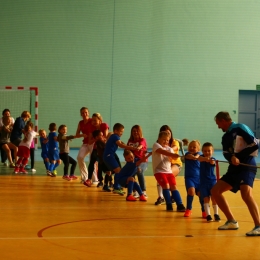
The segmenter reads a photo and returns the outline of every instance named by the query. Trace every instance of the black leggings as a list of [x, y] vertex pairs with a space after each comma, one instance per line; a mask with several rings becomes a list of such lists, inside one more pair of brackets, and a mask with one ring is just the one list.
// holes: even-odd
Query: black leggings
[[75, 169], [77, 165], [77, 162], [71, 157], [70, 157], [68, 153], [60, 153], [59, 156], [60, 154], [60, 159], [63, 161], [64, 165], [64, 176], [68, 176], [69, 166], [70, 163], [71, 165], [70, 172], [70, 176], [73, 176], [74, 174]]
[[31, 165], [31, 169], [34, 169], [35, 153], [35, 148], [30, 148], [30, 155]]

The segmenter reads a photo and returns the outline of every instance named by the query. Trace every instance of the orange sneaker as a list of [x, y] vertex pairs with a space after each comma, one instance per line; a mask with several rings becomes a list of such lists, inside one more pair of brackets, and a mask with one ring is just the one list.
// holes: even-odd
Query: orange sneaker
[[146, 203], [147, 199], [147, 198], [143, 193], [139, 198], [140, 201], [145, 201]]
[[132, 194], [130, 196], [129, 194], [126, 198], [126, 201], [136, 201], [137, 200]]
[[188, 209], [187, 208], [184, 214], [184, 217], [190, 217], [192, 215], [192, 211]]
[[202, 214], [202, 218], [206, 219], [207, 217], [207, 215], [205, 211], [203, 211]]

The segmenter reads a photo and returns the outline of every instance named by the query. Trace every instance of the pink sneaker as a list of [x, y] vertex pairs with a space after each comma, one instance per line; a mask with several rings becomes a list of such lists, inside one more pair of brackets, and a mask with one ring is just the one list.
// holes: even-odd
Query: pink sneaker
[[91, 187], [92, 184], [90, 180], [88, 178], [83, 184], [88, 187]]
[[65, 180], [70, 181], [72, 180], [68, 177], [70, 176], [64, 175], [62, 178]]
[[14, 172], [15, 174], [19, 174], [19, 167], [15, 167]]
[[146, 202], [147, 200], [146, 196], [143, 194], [139, 197], [139, 201], [143, 201]]
[[202, 213], [202, 218], [206, 219], [207, 218], [207, 214], [204, 210]]
[[79, 177], [73, 175], [68, 177], [72, 180], [77, 180], [78, 178]]
[[29, 173], [23, 168], [20, 168], [19, 171], [19, 173], [25, 174]]
[[192, 211], [188, 209], [187, 208], [184, 214], [184, 217], [190, 217], [192, 215]]
[[126, 201], [136, 201], [137, 200], [133, 195], [129, 195], [126, 197]]

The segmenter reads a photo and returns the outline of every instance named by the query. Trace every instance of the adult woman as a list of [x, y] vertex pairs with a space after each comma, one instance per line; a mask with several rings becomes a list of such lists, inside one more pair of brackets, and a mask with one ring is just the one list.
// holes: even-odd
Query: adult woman
[[[90, 138], [92, 138], [92, 132], [96, 130], [100, 130], [105, 138], [107, 137], [109, 128], [108, 124], [104, 123], [102, 117], [100, 113], [95, 113], [92, 115], [91, 126], [91, 134]], [[95, 163], [98, 161], [97, 150], [97, 149], [96, 145], [94, 145], [90, 158], [90, 162], [88, 168], [88, 174], [89, 172], [88, 180], [89, 178], [88, 182], [91, 186], [91, 181], [95, 166], [94, 168]], [[102, 187], [103, 185], [103, 179], [101, 166], [99, 167], [98, 168], [98, 182], [99, 180], [97, 187]]]
[[[145, 154], [147, 150], [147, 145], [146, 140], [147, 139], [143, 138], [142, 130], [141, 126], [137, 125], [135, 125], [131, 128], [131, 132], [130, 137], [127, 143], [127, 145], [132, 146], [136, 148], [138, 148], [138, 150], [133, 151], [135, 158], [137, 158], [141, 159]], [[147, 169], [148, 163], [148, 158], [147, 160], [139, 165], [136, 174], [137, 175], [139, 184], [143, 192], [144, 196], [148, 196], [146, 194], [146, 187], [144, 175], [144, 171]], [[139, 196], [137, 192], [135, 192], [134, 196], [136, 197], [140, 197]]]
[[81, 179], [84, 185], [88, 186], [92, 185], [89, 183], [88, 176], [88, 170], [87, 168], [84, 160], [87, 155], [92, 152], [93, 147], [94, 143], [92, 139], [90, 138], [91, 128], [92, 127], [91, 123], [92, 119], [89, 118], [89, 112], [88, 108], [84, 107], [80, 108], [80, 112], [82, 119], [78, 124], [76, 135], [77, 136], [81, 133], [85, 134], [87, 136], [83, 138], [83, 143], [79, 151], [77, 158], [78, 163], [81, 176]]

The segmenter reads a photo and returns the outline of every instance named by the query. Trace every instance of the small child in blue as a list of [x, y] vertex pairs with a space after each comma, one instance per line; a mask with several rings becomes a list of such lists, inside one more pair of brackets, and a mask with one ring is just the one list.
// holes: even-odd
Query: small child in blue
[[216, 184], [216, 177], [214, 172], [215, 166], [215, 158], [211, 156], [214, 154], [214, 149], [212, 144], [208, 142], [205, 142], [202, 147], [202, 153], [204, 154], [197, 159], [200, 161], [200, 194], [204, 201], [204, 208], [207, 215], [207, 218], [206, 216], [208, 222], [213, 221], [213, 220], [210, 213], [210, 207], [209, 203], [211, 198], [212, 202], [212, 206], [214, 211], [214, 220], [216, 221], [220, 221], [220, 218], [218, 214], [218, 207], [215, 200], [211, 195], [211, 191], [212, 187]]
[[204, 210], [203, 203], [204, 205], [203, 200], [200, 195], [200, 163], [198, 159], [202, 154], [200, 151], [200, 143], [198, 140], [194, 140], [189, 143], [188, 147], [188, 151], [185, 155], [185, 171], [184, 175], [185, 181], [185, 185], [187, 193], [187, 199], [186, 210], [184, 214], [184, 217], [190, 217], [192, 213], [192, 205], [195, 193], [198, 197], [199, 196], [202, 212], [202, 217], [206, 219], [206, 214]]
[[127, 187], [128, 190], [127, 193], [126, 201], [136, 201], [137, 199], [132, 195], [133, 191], [133, 190], [137, 191], [140, 197], [139, 198], [140, 201], [147, 201], [147, 198], [145, 197], [143, 192], [139, 185], [135, 180], [133, 176], [134, 176], [137, 170], [137, 167], [149, 157], [152, 154], [150, 153], [146, 156], [140, 159], [139, 158], [135, 158], [134, 154], [129, 150], [124, 150], [124, 156], [126, 163], [119, 173], [115, 175], [115, 180], [123, 187]]
[[39, 132], [40, 137], [41, 151], [42, 149], [41, 156], [42, 158], [46, 169], [46, 173], [48, 176], [52, 176], [51, 172], [49, 170], [49, 166], [50, 164], [48, 156], [48, 149], [49, 145], [47, 135], [45, 130], [44, 129], [40, 129]]
[[47, 169], [51, 172], [51, 176], [53, 177], [56, 177], [57, 173], [56, 169], [61, 163], [60, 157], [59, 156], [59, 152], [57, 136], [58, 136], [56, 132], [56, 125], [55, 123], [51, 123], [49, 126], [49, 128], [50, 132], [48, 136], [49, 144], [48, 157], [50, 161], [49, 169]]
[[[119, 173], [121, 170], [121, 168], [116, 159], [115, 155], [118, 148], [119, 147], [124, 149], [133, 150], [137, 150], [137, 148], [130, 146], [128, 146], [121, 141], [120, 138], [122, 135], [124, 131], [124, 127], [121, 123], [116, 123], [113, 127], [113, 133], [109, 138], [106, 143], [105, 148], [103, 155], [103, 160], [109, 169], [115, 173], [115, 175]], [[114, 183], [114, 193], [116, 193], [120, 195], [123, 195], [122, 190], [121, 192], [120, 187], [116, 181], [116, 177]]]

